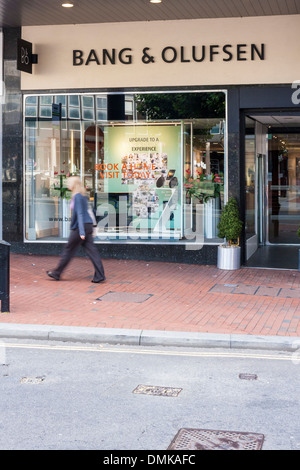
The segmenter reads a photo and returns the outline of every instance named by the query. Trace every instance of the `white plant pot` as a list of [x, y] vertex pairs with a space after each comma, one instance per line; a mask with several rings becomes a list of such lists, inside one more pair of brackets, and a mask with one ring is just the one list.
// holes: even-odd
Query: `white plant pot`
[[229, 246], [222, 245], [218, 246], [218, 253], [217, 266], [219, 269], [228, 270], [235, 270], [240, 268], [241, 251], [241, 247], [239, 246]]

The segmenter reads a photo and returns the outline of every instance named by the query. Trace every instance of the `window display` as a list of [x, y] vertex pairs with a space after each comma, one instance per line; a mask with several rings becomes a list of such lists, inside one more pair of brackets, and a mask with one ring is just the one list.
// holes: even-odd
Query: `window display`
[[[70, 210], [70, 195], [66, 183], [68, 176], [77, 175], [81, 177], [97, 219], [97, 242], [143, 242], [161, 240], [165, 243], [183, 243], [194, 240], [196, 234], [205, 243], [218, 243], [216, 228], [220, 211], [224, 200], [224, 175], [226, 171], [226, 144], [225, 93], [169, 93], [146, 95], [124, 95], [126, 115], [119, 121], [107, 121], [108, 101], [106, 94], [89, 94], [25, 96], [25, 241], [65, 241], [69, 234]], [[200, 220], [196, 215], [200, 210]]]
[[[104, 131], [104, 160], [100, 160], [94, 167], [98, 173], [98, 179], [97, 196], [101, 195], [102, 205], [106, 196], [108, 204], [112, 201], [110, 197], [127, 199], [129, 206], [123, 213], [121, 209], [124, 205], [114, 203], [115, 211], [115, 224], [112, 225], [112, 209], [108, 219], [101, 219], [98, 225], [99, 233], [104, 232], [123, 234], [128, 232], [128, 236], [138, 233], [141, 237], [146, 237], [159, 234], [165, 237], [181, 239], [182, 235], [181, 201], [182, 131], [182, 124], [178, 123], [165, 125], [148, 123], [136, 125], [121, 125], [105, 126]], [[102, 207], [97, 208], [97, 213], [101, 214]], [[176, 179], [174, 175], [176, 171]], [[127, 219], [127, 223], [123, 222]]]

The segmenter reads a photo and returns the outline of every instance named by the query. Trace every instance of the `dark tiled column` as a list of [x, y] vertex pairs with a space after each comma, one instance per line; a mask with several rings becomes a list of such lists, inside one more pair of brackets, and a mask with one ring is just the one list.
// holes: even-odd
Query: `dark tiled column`
[[[239, 205], [241, 220], [245, 221], [244, 183], [244, 154], [240, 152], [243, 148], [243, 142], [240, 140], [244, 138], [241, 132], [243, 128], [243, 123], [241, 123], [240, 100], [240, 87], [233, 87], [228, 89], [228, 197], [234, 197], [237, 201]], [[240, 244], [242, 248], [242, 263], [244, 262], [245, 252], [245, 236], [243, 231], [240, 237]]]
[[240, 168], [240, 118], [239, 95], [239, 89], [237, 87], [228, 90], [228, 197], [232, 196], [236, 198], [240, 204], [240, 185], [241, 181]]
[[20, 28], [4, 28], [3, 33], [3, 70], [5, 90], [5, 96], [4, 103], [2, 107], [3, 130], [2, 128], [3, 137], [3, 239], [9, 242], [22, 240], [23, 234], [23, 191], [22, 187], [23, 171], [23, 141], [22, 137], [23, 133], [22, 116], [22, 98], [20, 88], [20, 73], [17, 69], [16, 59], [17, 57], [17, 39], [21, 33]]

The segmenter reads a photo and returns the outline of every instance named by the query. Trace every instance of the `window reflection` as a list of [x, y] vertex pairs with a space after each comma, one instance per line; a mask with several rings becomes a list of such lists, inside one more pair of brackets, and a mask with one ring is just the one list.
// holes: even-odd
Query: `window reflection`
[[[66, 186], [66, 177], [76, 174], [82, 177], [91, 204], [97, 213], [99, 240], [161, 240], [165, 243], [192, 241], [198, 238], [199, 242], [218, 243], [217, 227], [220, 211], [224, 203], [226, 160], [225, 140], [226, 136], [225, 107], [225, 95], [221, 93], [160, 93], [154, 94], [124, 94], [125, 120], [107, 123], [107, 94], [83, 95], [27, 96], [25, 102], [26, 235], [26, 240], [63, 240], [68, 237], [70, 214], [70, 195]], [[61, 115], [58, 121], [53, 119], [52, 104], [61, 104]]]
[[246, 118], [245, 153], [245, 179], [246, 185], [245, 192], [246, 196], [245, 205], [245, 220], [246, 218], [245, 226], [246, 238], [248, 239], [255, 235], [256, 231], [255, 222], [255, 208], [256, 186], [256, 180], [255, 182], [256, 174], [256, 160], [255, 137], [255, 121], [249, 118]]
[[274, 133], [270, 130], [268, 144], [268, 168], [269, 232], [269, 243], [284, 244], [299, 244], [299, 238], [297, 234], [299, 226], [300, 214], [299, 184], [300, 182], [300, 138], [299, 129], [295, 128], [295, 132], [285, 133], [278, 132]]

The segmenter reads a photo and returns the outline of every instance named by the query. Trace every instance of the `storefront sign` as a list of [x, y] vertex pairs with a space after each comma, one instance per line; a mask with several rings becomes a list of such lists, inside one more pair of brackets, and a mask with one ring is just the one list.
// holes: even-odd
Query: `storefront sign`
[[118, 63], [126, 65], [132, 65], [136, 60], [140, 60], [144, 64], [151, 64], [161, 60], [166, 63], [172, 63], [176, 62], [187, 63], [193, 62], [200, 63], [204, 61], [212, 62], [219, 59], [225, 62], [234, 60], [238, 61], [257, 60], [265, 60], [265, 44], [255, 45], [257, 44], [240, 44], [234, 45], [230, 44], [220, 45], [211, 45], [193, 46], [189, 47], [181, 46], [178, 48], [171, 46], [164, 47], [158, 56], [152, 55], [151, 47], [144, 47], [138, 58], [134, 56], [133, 48], [130, 47], [124, 48], [119, 51], [115, 49], [104, 49], [100, 50], [92, 49], [87, 53], [82, 50], [73, 50], [73, 66], [92, 65], [90, 64], [103, 65], [114, 65]]
[[29, 42], [22, 39], [19, 39], [17, 45], [17, 69], [24, 72], [31, 74], [32, 72], [32, 43]]
[[78, 25], [32, 26], [22, 28], [22, 35], [34, 44], [36, 52], [40, 55], [39, 64], [34, 67], [32, 75], [22, 74], [21, 81], [22, 90], [45, 90], [92, 89], [115, 88], [209, 86], [260, 84], [284, 84], [291, 83], [300, 77], [300, 44], [298, 39], [299, 23], [299, 15], [277, 15], [272, 16], [239, 18], [221, 18], [169, 21], [155, 21]]
[[38, 55], [32, 53], [32, 43], [24, 40], [22, 39], [18, 39], [17, 44], [17, 70], [19, 70], [27, 73], [32, 74], [32, 64], [38, 64]]

